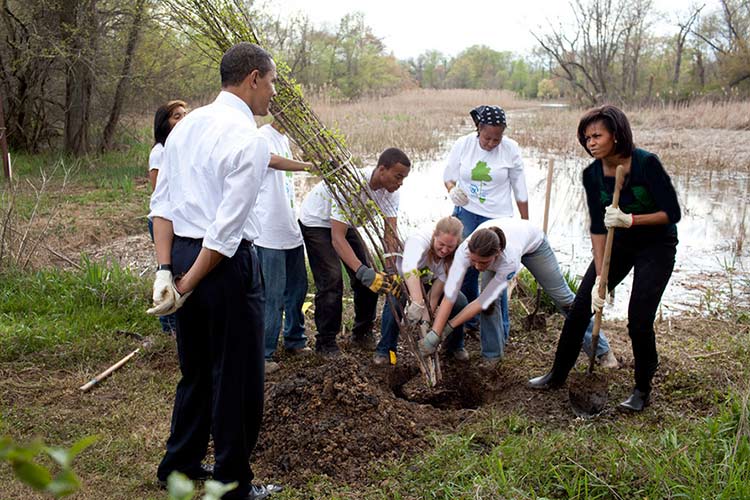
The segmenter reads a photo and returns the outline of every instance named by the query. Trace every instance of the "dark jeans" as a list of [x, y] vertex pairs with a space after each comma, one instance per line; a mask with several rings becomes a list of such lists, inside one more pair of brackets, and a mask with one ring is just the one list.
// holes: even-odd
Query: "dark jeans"
[[[386, 297], [385, 305], [382, 312], [381, 327], [381, 338], [376, 348], [376, 353], [385, 356], [391, 351], [396, 352], [399, 334], [399, 328], [398, 323], [402, 318], [400, 311], [393, 312], [391, 305], [391, 297]], [[464, 348], [464, 334], [463, 324], [456, 327], [443, 344], [446, 351], [453, 352]], [[460, 312], [468, 303], [466, 298], [460, 291], [450, 314], [451, 318]], [[405, 297], [400, 300], [402, 310], [406, 300]]]
[[[177, 314], [177, 347], [182, 377], [177, 387], [167, 450], [157, 471], [157, 477], [163, 481], [175, 470], [189, 475], [198, 469], [207, 452], [209, 435], [213, 436], [215, 452], [214, 478], [224, 483], [238, 481], [239, 487], [224, 498], [244, 498], [253, 475], [249, 463], [250, 455], [256, 443], [262, 418], [264, 393], [263, 304], [263, 288], [257, 255], [251, 244], [243, 241], [233, 257], [223, 259], [199, 284]], [[172, 249], [172, 264], [175, 275], [186, 272], [194, 262], [202, 246], [201, 240], [176, 237]]]
[[[316, 289], [315, 298], [316, 351], [332, 349], [336, 346], [336, 336], [341, 328], [343, 308], [342, 304], [343, 294], [342, 263], [333, 246], [330, 228], [310, 227], [300, 223], [302, 233]], [[371, 334], [376, 314], [378, 295], [362, 284], [355, 276], [355, 271], [344, 265], [349, 276], [354, 298], [355, 321], [352, 333], [355, 338]], [[346, 239], [361, 262], [367, 264], [368, 260], [364, 245], [356, 229], [350, 227], [346, 234]]]
[[[658, 365], [658, 358], [653, 325], [659, 302], [671, 276], [675, 260], [677, 238], [673, 236], [665, 237], [654, 242], [633, 238], [618, 238], [617, 233], [613, 246], [607, 286], [611, 290], [624, 279], [631, 269], [634, 269], [633, 283], [628, 310], [628, 333], [631, 339], [632, 347], [635, 362], [635, 388], [645, 392], [650, 392], [652, 379]], [[583, 337], [591, 317], [591, 293], [596, 275], [594, 263], [592, 262], [583, 278], [569, 314], [566, 320], [559, 340], [553, 368], [553, 377], [560, 381], [564, 380], [574, 365], [580, 349]]]

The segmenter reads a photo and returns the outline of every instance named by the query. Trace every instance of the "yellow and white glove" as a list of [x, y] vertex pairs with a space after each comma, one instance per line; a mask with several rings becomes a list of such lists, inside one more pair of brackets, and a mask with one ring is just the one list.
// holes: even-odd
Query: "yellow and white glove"
[[628, 228], [632, 226], [633, 222], [633, 214], [623, 213], [620, 209], [610, 205], [605, 208], [604, 223], [607, 228]]
[[394, 287], [389, 275], [379, 272], [363, 264], [356, 270], [356, 278], [364, 285], [374, 292], [379, 294], [394, 293]]
[[173, 285], [173, 281], [172, 272], [168, 270], [158, 270], [154, 281], [152, 298], [153, 306], [147, 310], [147, 314], [158, 316], [162, 316], [170, 314], [170, 310], [174, 308], [176, 297], [175, 295], [176, 291]]
[[459, 206], [464, 206], [469, 203], [469, 199], [467, 193], [463, 189], [456, 185], [449, 191], [449, 196], [454, 205]]
[[[605, 297], [601, 297], [599, 294], [600, 276], [597, 276], [593, 287], [591, 293], [591, 310], [594, 314], [602, 310], [606, 302]], [[606, 291], [605, 294], [606, 297]]]
[[405, 315], [407, 320], [414, 323], [418, 322], [421, 320], [423, 320], [426, 312], [426, 308], [424, 304], [419, 304], [415, 302], [411, 302], [407, 307], [405, 311]]

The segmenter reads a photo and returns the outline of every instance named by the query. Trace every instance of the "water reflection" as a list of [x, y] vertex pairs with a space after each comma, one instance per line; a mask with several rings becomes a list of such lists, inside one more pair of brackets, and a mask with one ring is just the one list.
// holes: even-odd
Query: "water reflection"
[[[693, 310], [701, 304], [708, 289], [726, 290], [730, 284], [726, 266], [736, 268], [735, 281], [749, 279], [742, 266], [748, 255], [748, 245], [744, 244], [747, 233], [747, 209], [750, 181], [748, 174], [734, 171], [704, 172], [687, 171], [683, 174], [671, 174], [683, 211], [683, 216], [678, 228], [680, 242], [673, 276], [662, 301], [662, 312], [666, 315], [685, 310]], [[556, 157], [550, 208], [548, 236], [562, 267], [580, 276], [585, 270], [591, 259], [588, 215], [581, 180], [581, 172], [588, 162], [585, 158]], [[443, 158], [432, 161], [415, 162], [412, 171], [401, 189], [401, 202], [399, 214], [399, 226], [402, 235], [407, 235], [417, 227], [429, 226], [442, 216], [449, 215], [453, 208], [442, 182]], [[530, 200], [530, 219], [542, 227], [548, 155], [524, 149], [524, 157]], [[626, 317], [632, 274], [617, 288], [615, 304], [606, 311], [609, 317]], [[301, 199], [317, 181], [315, 177], [298, 175], [297, 196]]]

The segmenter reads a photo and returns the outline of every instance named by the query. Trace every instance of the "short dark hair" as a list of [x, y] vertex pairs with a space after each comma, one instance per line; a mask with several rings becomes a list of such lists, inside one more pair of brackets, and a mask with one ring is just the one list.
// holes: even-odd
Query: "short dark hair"
[[627, 117], [624, 112], [615, 106], [611, 105], [602, 105], [586, 112], [579, 122], [577, 133], [579, 142], [590, 155], [592, 155], [586, 144], [585, 130], [593, 123], [601, 121], [609, 132], [613, 135], [616, 142], [614, 153], [623, 157], [631, 157], [635, 148], [632, 136], [632, 131]]
[[154, 120], [154, 136], [155, 144], [164, 144], [172, 128], [169, 122], [169, 118], [176, 107], [182, 107], [187, 108], [186, 102], [181, 100], [173, 100], [159, 107], [155, 113]]
[[272, 69], [272, 57], [266, 50], [255, 44], [248, 42], [241, 42], [236, 44], [226, 51], [222, 58], [220, 65], [221, 85], [224, 87], [232, 85], [238, 85], [253, 71], [257, 69], [262, 78], [266, 73]]
[[397, 148], [388, 148], [379, 156], [377, 164], [379, 166], [381, 165], [387, 168], [391, 167], [397, 163], [399, 163], [407, 167], [411, 167], [411, 162], [407, 155], [404, 152]]
[[506, 239], [504, 233], [499, 227], [493, 226], [477, 230], [472, 234], [468, 243], [468, 248], [470, 252], [481, 257], [488, 257], [493, 256], [504, 250], [506, 246]]

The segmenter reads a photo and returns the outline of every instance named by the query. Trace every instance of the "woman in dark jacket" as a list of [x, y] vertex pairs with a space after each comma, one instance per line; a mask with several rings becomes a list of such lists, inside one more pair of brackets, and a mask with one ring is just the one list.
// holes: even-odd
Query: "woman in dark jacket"
[[[628, 310], [628, 329], [635, 361], [635, 387], [630, 397], [619, 405], [624, 410], [641, 411], [649, 402], [651, 384], [658, 362], [653, 324], [658, 305], [672, 273], [678, 240], [676, 225], [681, 216], [678, 200], [670, 179], [657, 156], [634, 146], [629, 121], [621, 110], [610, 104], [590, 110], [581, 118], [578, 128], [578, 141], [595, 160], [583, 171], [583, 180], [591, 221], [590, 231], [594, 258], [582, 280], [571, 311], [564, 324], [551, 371], [545, 375], [531, 379], [528, 384], [534, 388], [543, 389], [559, 387], [564, 383], [577, 358], [585, 330], [593, 313], [604, 305], [604, 299], [597, 294], [603, 260], [607, 228], [616, 227], [607, 284], [611, 291], [633, 269], [633, 281]], [[618, 164], [624, 167], [625, 178], [621, 190], [619, 208], [611, 207], [615, 181], [615, 171]]]

